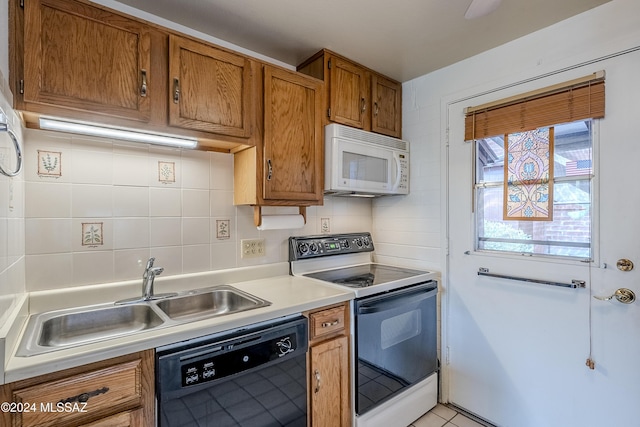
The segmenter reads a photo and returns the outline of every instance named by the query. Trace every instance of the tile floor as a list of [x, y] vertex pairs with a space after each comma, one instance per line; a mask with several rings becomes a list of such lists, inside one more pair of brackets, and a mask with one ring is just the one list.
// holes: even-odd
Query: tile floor
[[453, 409], [441, 404], [439, 404], [429, 412], [414, 422], [409, 427], [485, 427], [485, 425], [471, 419]]

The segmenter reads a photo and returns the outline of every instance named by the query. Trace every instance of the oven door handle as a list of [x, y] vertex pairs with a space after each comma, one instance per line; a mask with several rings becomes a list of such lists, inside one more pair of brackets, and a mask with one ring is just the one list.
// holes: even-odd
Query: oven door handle
[[358, 308], [358, 313], [359, 315], [378, 313], [394, 309], [410, 303], [416, 303], [435, 296], [437, 295], [437, 289], [432, 289], [425, 292], [424, 290], [414, 293], [400, 295], [396, 297], [391, 297], [383, 301], [379, 301], [373, 304], [360, 306]]

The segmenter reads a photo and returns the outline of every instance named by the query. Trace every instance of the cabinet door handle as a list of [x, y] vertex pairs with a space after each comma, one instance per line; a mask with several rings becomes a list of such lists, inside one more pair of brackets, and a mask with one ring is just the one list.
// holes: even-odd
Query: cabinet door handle
[[339, 319], [337, 319], [331, 322], [324, 322], [321, 324], [322, 328], [325, 328], [335, 326], [339, 324], [340, 323]]
[[101, 394], [107, 393], [110, 389], [107, 387], [102, 387], [102, 388], [89, 392], [82, 393], [76, 396], [73, 396], [65, 399], [61, 399], [58, 403], [62, 403], [63, 404], [68, 403], [72, 403], [76, 402], [85, 403], [92, 397], [97, 396]]
[[379, 112], [379, 109], [378, 104], [376, 101], [374, 104], [374, 116], [377, 116]]
[[363, 112], [363, 114], [366, 110], [366, 101], [364, 97], [362, 97], [361, 100], [361, 112]]
[[180, 99], [180, 91], [179, 80], [178, 78], [174, 78], [174, 85], [173, 102], [176, 104], [178, 104]]
[[148, 92], [147, 81], [147, 72], [144, 68], [141, 71], [141, 79], [142, 81], [140, 91], [140, 96], [142, 97], [146, 97]]
[[267, 180], [270, 181], [272, 177], [273, 172], [271, 160], [269, 159], [268, 158], [267, 163], [268, 167]]
[[319, 371], [316, 369], [315, 371], [314, 369], [314, 374], [316, 382], [316, 387], [315, 385], [314, 393], [318, 393], [320, 391], [321, 383], [321, 379]]

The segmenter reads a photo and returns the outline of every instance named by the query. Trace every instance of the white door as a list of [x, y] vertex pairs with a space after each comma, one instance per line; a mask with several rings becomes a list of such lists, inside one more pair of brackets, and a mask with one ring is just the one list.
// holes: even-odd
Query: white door
[[[637, 186], [640, 155], [640, 138], [637, 131], [640, 113], [636, 105], [640, 95], [640, 51], [601, 62], [579, 71], [556, 75], [537, 82], [541, 88], [602, 69], [606, 71], [606, 117], [596, 123], [594, 164], [597, 189], [593, 206], [595, 262], [565, 261], [540, 257], [509, 256], [474, 251], [474, 219], [472, 211], [472, 143], [464, 143], [463, 108], [531, 90], [532, 87], [508, 89], [509, 93], [495, 93], [449, 105], [448, 200], [449, 248], [443, 305], [444, 379], [449, 401], [500, 426], [515, 427], [565, 427], [640, 426], [640, 416], [637, 411], [640, 397], [640, 302], [626, 305], [613, 300], [601, 301], [592, 297], [612, 295], [618, 288], [629, 288], [640, 298], [640, 192]], [[573, 289], [477, 275], [480, 268], [487, 268], [492, 273], [566, 283], [578, 279], [586, 281], [586, 289]], [[629, 259], [636, 265], [632, 271], [622, 271], [615, 266], [619, 259]], [[595, 366], [592, 371], [585, 363], [590, 354]]]

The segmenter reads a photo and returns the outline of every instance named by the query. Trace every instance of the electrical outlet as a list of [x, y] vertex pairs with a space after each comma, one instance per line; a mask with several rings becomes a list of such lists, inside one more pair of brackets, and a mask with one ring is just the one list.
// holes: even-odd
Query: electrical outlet
[[241, 239], [241, 258], [252, 258], [261, 257], [266, 255], [265, 248], [265, 239]]

